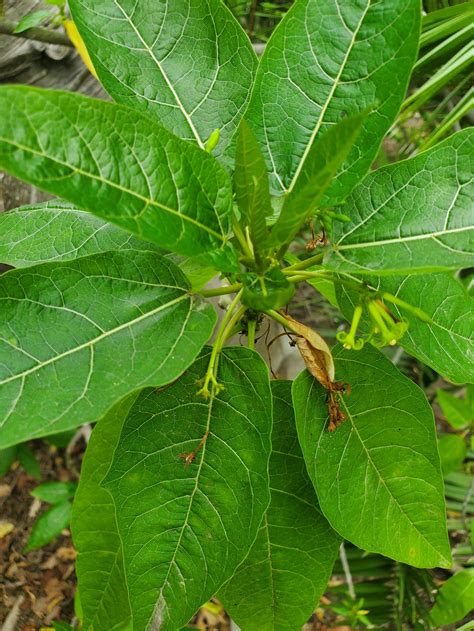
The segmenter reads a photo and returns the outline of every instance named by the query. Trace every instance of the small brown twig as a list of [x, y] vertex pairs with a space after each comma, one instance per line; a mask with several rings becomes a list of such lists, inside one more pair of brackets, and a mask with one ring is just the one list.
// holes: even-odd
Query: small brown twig
[[196, 456], [199, 451], [204, 445], [209, 435], [209, 431], [206, 431], [199, 444], [192, 452], [179, 454], [179, 458], [184, 460], [184, 466], [187, 467], [195, 460]]

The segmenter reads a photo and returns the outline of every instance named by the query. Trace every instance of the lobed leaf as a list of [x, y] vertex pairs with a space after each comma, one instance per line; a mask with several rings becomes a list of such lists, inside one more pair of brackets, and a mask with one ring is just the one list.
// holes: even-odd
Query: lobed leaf
[[203, 149], [207, 140], [217, 127], [221, 131], [217, 154], [222, 154], [228, 147], [247, 105], [257, 65], [257, 59], [248, 37], [227, 7], [219, 0], [175, 0], [168, 2], [121, 0], [70, 0], [69, 4], [74, 19], [90, 54], [100, 79], [105, 88], [116, 101], [143, 111], [179, 137], [197, 142]]
[[218, 594], [226, 609], [239, 626], [247, 631], [298, 631], [310, 617], [327, 585], [340, 543], [340, 538], [332, 529], [319, 510], [313, 487], [308, 476], [296, 433], [291, 395], [291, 382], [272, 381], [273, 409], [272, 453], [270, 459], [270, 479], [271, 501], [263, 520], [255, 542], [246, 559]]
[[230, 227], [232, 192], [230, 179], [212, 156], [193, 145], [177, 138], [146, 116], [122, 106], [70, 93], [44, 90], [22, 86], [1, 86], [0, 91], [0, 168], [42, 189], [65, 199], [153, 243], [185, 255], [198, 254], [214, 251], [224, 247]]
[[293, 189], [315, 138], [322, 137], [341, 117], [341, 111], [350, 117], [377, 103], [364, 123], [360, 135], [323, 200], [326, 205], [341, 203], [354, 186], [369, 169], [384, 136], [394, 119], [403, 100], [417, 51], [421, 16], [419, 0], [394, 0], [390, 2], [375, 2], [368, 0], [342, 3], [338, 0], [297, 0], [287, 13], [270, 39], [257, 71], [256, 80], [246, 117], [254, 130], [265, 155], [273, 192], [280, 195]]
[[359, 547], [417, 567], [449, 567], [452, 561], [446, 527], [444, 493], [432, 411], [423, 393], [415, 384], [405, 377], [377, 349], [367, 348], [357, 352], [346, 351], [338, 347], [334, 353], [337, 369], [336, 377], [351, 384], [352, 394], [340, 401], [347, 420], [332, 433], [327, 431], [328, 413], [324, 391], [309, 373], [303, 372], [293, 384], [293, 397], [299, 442], [324, 515], [337, 532]]
[[331, 249], [323, 265], [333, 270], [367, 274], [426, 272], [467, 267], [474, 265], [474, 222], [472, 212], [474, 189], [472, 173], [474, 149], [474, 134], [472, 129], [466, 129], [455, 134], [435, 147], [412, 158], [378, 170], [368, 176], [353, 192], [341, 211], [353, 220], [347, 223], [335, 222]]
[[161, 386], [177, 378], [194, 359], [211, 334], [215, 321], [215, 312], [211, 305], [198, 304], [189, 292], [189, 285], [179, 269], [167, 259], [151, 253], [130, 251], [126, 253], [107, 253], [63, 263], [42, 265], [22, 270], [13, 270], [0, 277], [0, 442], [0, 448], [32, 438], [55, 433], [101, 418], [113, 404], [127, 394], [145, 386]]
[[74, 545], [77, 552], [76, 569], [83, 613], [83, 626], [86, 631], [122, 631], [131, 627], [131, 613], [124, 571], [122, 549], [115, 516], [115, 509], [111, 495], [101, 484], [111, 464], [117, 446], [124, 421], [138, 395], [133, 393], [115, 405], [98, 423], [93, 430], [82, 462], [79, 486], [74, 499], [71, 523]]
[[[134, 624], [135, 629], [155, 628], [164, 631], [174, 631], [187, 623], [199, 607], [208, 600], [232, 575], [249, 551], [269, 502], [268, 477], [272, 401], [267, 367], [257, 354], [244, 348], [227, 348], [219, 358], [218, 379], [226, 388], [206, 401], [196, 396], [196, 380], [204, 376], [209, 360], [209, 353], [204, 353], [178, 381], [161, 391], [149, 391], [140, 396], [125, 422], [112, 465], [105, 481], [114, 498]], [[195, 450], [195, 461], [179, 459]]]

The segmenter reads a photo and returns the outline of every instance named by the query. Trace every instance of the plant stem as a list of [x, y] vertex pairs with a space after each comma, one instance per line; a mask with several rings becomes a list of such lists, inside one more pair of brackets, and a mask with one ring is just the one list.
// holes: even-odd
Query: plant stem
[[411, 312], [417, 317], [424, 322], [429, 323], [433, 322], [431, 317], [419, 308], [412, 305], [392, 294], [385, 292], [382, 295], [383, 299], [404, 309]]
[[63, 33], [49, 29], [40, 27], [33, 27], [19, 33], [13, 33], [18, 23], [8, 20], [0, 20], [0, 34], [10, 35], [16, 37], [38, 41], [50, 44], [62, 45], [69, 47], [73, 47], [73, 45], [67, 36]]
[[242, 287], [242, 283], [237, 283], [232, 285], [227, 286], [223, 286], [207, 290], [205, 289], [198, 292], [200, 296], [207, 297], [212, 297], [219, 296], [239, 291]]
[[234, 314], [230, 320], [224, 332], [220, 343], [220, 347], [217, 352], [220, 352], [226, 340], [234, 334], [234, 329], [239, 321], [242, 317], [247, 309], [243, 304]]
[[279, 323], [284, 327], [288, 329], [294, 333], [297, 334], [297, 333], [293, 328], [290, 322], [280, 314], [276, 311], [272, 309], [271, 309], [264, 311], [264, 313]]
[[251, 260], [255, 259], [254, 258], [253, 253], [250, 249], [244, 234], [242, 230], [235, 217], [233, 219], [233, 229], [234, 235], [238, 241], [241, 247], [243, 254]]
[[202, 387], [197, 394], [202, 394], [205, 398], [209, 397], [211, 393], [208, 388], [210, 381], [212, 384], [212, 388], [218, 390], [219, 385], [216, 378], [217, 365], [216, 360], [225, 340], [225, 335], [229, 325], [232, 323], [234, 312], [239, 302], [243, 292], [241, 288], [232, 301], [222, 321], [218, 331], [213, 345], [207, 370], [202, 383]]
[[356, 599], [356, 595], [348, 561], [344, 545], [344, 541], [340, 546], [340, 550], [339, 551], [341, 564], [343, 568], [344, 573], [348, 589], [349, 595], [354, 602]]
[[219, 339], [216, 338], [212, 351], [210, 362], [208, 369], [209, 379], [212, 383], [216, 394], [224, 387], [217, 382], [217, 373], [220, 353], [227, 339], [233, 335], [236, 324], [242, 317], [246, 310], [246, 306], [241, 306], [232, 316], [225, 327], [221, 327]]
[[348, 280], [335, 276], [329, 272], [325, 272], [324, 270], [317, 270], [319, 271], [309, 272], [305, 271], [299, 272], [294, 276], [289, 277], [288, 281], [292, 283], [296, 283], [313, 278], [320, 278], [331, 281], [338, 284], [353, 288], [356, 290], [360, 291], [366, 287], [362, 281], [356, 282]]
[[247, 328], [248, 336], [248, 348], [252, 350], [256, 349], [255, 348], [255, 344], [256, 324], [256, 320], [249, 320], [248, 323], [248, 330]]
[[304, 270], [313, 265], [319, 264], [323, 259], [326, 252], [322, 252], [318, 254], [310, 257], [298, 263], [291, 265], [284, 269], [283, 268], [283, 273], [287, 274], [291, 274], [293, 272], [297, 270]]

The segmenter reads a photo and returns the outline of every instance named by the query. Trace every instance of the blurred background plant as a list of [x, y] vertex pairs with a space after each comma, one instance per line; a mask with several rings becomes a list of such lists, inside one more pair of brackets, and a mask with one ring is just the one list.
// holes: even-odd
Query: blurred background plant
[[474, 1], [468, 1], [451, 3], [438, 1], [425, 1], [427, 11], [423, 18], [419, 55], [414, 69], [411, 92], [403, 104], [397, 121], [392, 130], [392, 135], [401, 141], [400, 157], [405, 157], [431, 147], [450, 133], [461, 128], [462, 123], [472, 121], [474, 102], [473, 72], [474, 62]]

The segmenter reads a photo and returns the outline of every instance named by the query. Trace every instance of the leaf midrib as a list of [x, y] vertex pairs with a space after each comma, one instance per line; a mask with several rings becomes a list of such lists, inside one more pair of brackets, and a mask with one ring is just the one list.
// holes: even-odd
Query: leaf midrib
[[127, 329], [144, 320], [155, 315], [161, 311], [170, 307], [189, 297], [189, 293], [183, 293], [182, 295], [132, 320], [125, 322], [117, 327], [111, 329], [92, 339], [51, 358], [27, 370], [12, 376], [0, 382], [0, 386], [26, 377], [44, 368], [44, 367], [82, 350], [93, 347], [102, 340], [124, 329]]
[[340, 245], [343, 239], [337, 244], [334, 249], [336, 252], [342, 250], [349, 250], [363, 248], [375, 247], [387, 245], [395, 243], [404, 243], [410, 241], [414, 241], [434, 238], [455, 233], [474, 231], [474, 226], [463, 226], [465, 227], [455, 228], [434, 232], [408, 236], [407, 237], [393, 238], [375, 241], [366, 241], [349, 244], [343, 245], [345, 244]]
[[403, 507], [393, 495], [390, 489], [387, 485], [385, 479], [381, 476], [380, 472], [371, 457], [369, 449], [367, 448], [358, 431], [355, 424], [354, 419], [344, 399], [341, 397], [340, 399], [347, 415], [347, 419], [350, 420], [351, 425], [366, 455], [368, 461], [373, 469], [376, 473], [380, 481], [390, 497], [403, 515], [425, 543], [435, 552], [438, 558], [441, 556], [446, 563], [450, 561], [440, 553], [418, 528], [416, 524], [412, 521], [406, 513]]
[[357, 36], [364, 20], [370, 8], [371, 4], [370, 0], [368, 0], [367, 5], [361, 16], [356, 28], [352, 33], [351, 39], [340, 68], [335, 78], [331, 89], [319, 115], [317, 122], [308, 142], [302, 157], [298, 165], [297, 169], [289, 186], [286, 192], [291, 192], [293, 189], [303, 168], [305, 162], [311, 149], [313, 143], [324, 121], [324, 117], [336, 90], [350, 55], [354, 47]]
[[[196, 474], [194, 487], [189, 497], [188, 509], [182, 525], [178, 539], [175, 546], [172, 558], [169, 563], [167, 572], [163, 580], [155, 606], [161, 603], [166, 605], [166, 600], [164, 594], [164, 590], [169, 584], [169, 579], [172, 567], [176, 565], [176, 558], [181, 545], [182, 540], [185, 530], [188, 526], [195, 495], [199, 488], [200, 477], [207, 449], [207, 441], [210, 436], [211, 415], [215, 397], [215, 391], [213, 387], [208, 404], [208, 412], [204, 436], [207, 431], [208, 435], [202, 446], [201, 452], [201, 456]], [[155, 608], [153, 613], [148, 624], [155, 618]]]
[[272, 554], [269, 528], [268, 517], [268, 507], [264, 515], [264, 526], [266, 535], [267, 543], [267, 550], [268, 558], [267, 558], [270, 568], [270, 582], [271, 600], [272, 622], [273, 628], [277, 622], [276, 613], [276, 601], [274, 579]]
[[180, 218], [182, 221], [186, 221], [196, 226], [202, 230], [217, 238], [224, 243], [225, 237], [212, 229], [193, 218], [167, 206], [162, 204], [156, 200], [148, 198], [132, 190], [101, 176], [93, 174], [56, 158], [52, 157], [45, 153], [12, 141], [4, 137], [0, 137], [0, 141], [26, 152], [44, 158], [71, 170], [71, 172], [64, 177], [69, 177], [76, 173], [83, 176], [100, 182], [122, 192], [130, 195], [144, 202], [145, 206], [139, 214], [129, 218], [134, 219], [142, 215], [148, 206], [153, 206]]
[[152, 50], [147, 44], [136, 27], [131, 18], [125, 11], [121, 5], [115, 0], [114, 3], [124, 16], [127, 21], [133, 29], [138, 38], [147, 51], [159, 70], [175, 100], [193, 134], [195, 137], [199, 146], [204, 150], [204, 144], [199, 135], [195, 127], [190, 115], [185, 108], [178, 95], [171, 81], [170, 81], [161, 64]]

